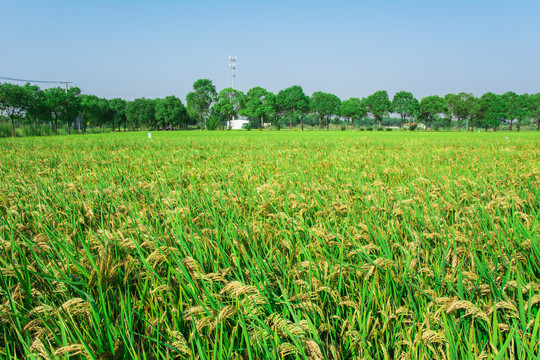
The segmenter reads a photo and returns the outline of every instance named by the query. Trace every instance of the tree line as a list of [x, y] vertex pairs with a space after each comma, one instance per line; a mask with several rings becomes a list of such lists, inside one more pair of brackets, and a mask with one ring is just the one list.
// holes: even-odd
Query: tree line
[[69, 135], [72, 131], [85, 132], [89, 129], [106, 127], [115, 131], [125, 130], [155, 129], [170, 130], [194, 128], [212, 130], [229, 128], [233, 119], [242, 116], [249, 118], [248, 127], [262, 129], [268, 124], [279, 130], [285, 123], [291, 129], [297, 126], [304, 130], [305, 121], [309, 120], [312, 126], [314, 118], [319, 130], [328, 129], [331, 123], [341, 124], [342, 128], [354, 128], [354, 123], [367, 118], [373, 119], [374, 126], [379, 129], [384, 117], [393, 114], [399, 115], [401, 129], [408, 123], [422, 123], [431, 130], [434, 123], [470, 130], [477, 128], [497, 130], [499, 126], [506, 125], [519, 131], [523, 125], [533, 124], [540, 131], [540, 94], [519, 94], [508, 92], [499, 95], [489, 92], [479, 97], [469, 93], [449, 94], [443, 97], [432, 95], [417, 100], [411, 92], [401, 91], [390, 98], [385, 90], [378, 91], [364, 98], [353, 97], [342, 101], [334, 94], [318, 91], [309, 96], [305, 94], [301, 86], [295, 85], [280, 91], [276, 94], [261, 87], [255, 87], [244, 93], [234, 88], [225, 88], [218, 93], [211, 80], [199, 79], [193, 85], [192, 91], [187, 94], [186, 105], [176, 96], [168, 96], [162, 99], [152, 99], [140, 98], [129, 101], [120, 98], [106, 99], [84, 94], [76, 87], [65, 89], [58, 87], [41, 90], [37, 85], [26, 84], [22, 86], [9, 83], [0, 83], [0, 111], [10, 125], [11, 136], [15, 136], [17, 125], [29, 126], [34, 129], [45, 126], [53, 133], [57, 133], [61, 126]]
[[61, 127], [66, 127], [68, 135], [74, 130], [85, 132], [89, 129], [108, 127], [113, 130], [138, 130], [143, 128], [160, 129], [181, 129], [195, 123], [195, 119], [190, 117], [186, 108], [180, 99], [174, 96], [168, 96], [162, 99], [149, 99], [141, 98], [130, 101], [118, 98], [110, 99], [100, 98], [94, 95], [81, 94], [79, 87], [73, 87], [66, 89], [55, 87], [42, 90], [38, 86], [27, 84], [21, 86], [9, 83], [1, 83], [0, 88], [0, 111], [11, 126], [11, 136], [15, 136], [16, 130], [16, 125], [30, 125], [34, 129], [44, 126], [51, 130], [51, 133], [57, 133]]

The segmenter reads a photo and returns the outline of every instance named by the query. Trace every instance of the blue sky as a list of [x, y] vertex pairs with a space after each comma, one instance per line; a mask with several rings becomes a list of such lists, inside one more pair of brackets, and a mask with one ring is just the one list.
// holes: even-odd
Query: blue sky
[[140, 97], [155, 98], [174, 94], [183, 100], [197, 78], [210, 78], [219, 90], [230, 85], [228, 55], [238, 55], [236, 87], [244, 91], [254, 86], [261, 86], [275, 92], [294, 84], [301, 85], [308, 95], [318, 90], [334, 93], [342, 99], [365, 96], [384, 88], [391, 96], [399, 90], [408, 90], [419, 98], [428, 95], [464, 91], [480, 95], [488, 91], [500, 93], [511, 90], [519, 93], [540, 91], [540, 1], [455, 0], [310, 1], [104, 1], [52, 0], [46, 1], [0, 0], [0, 76], [28, 79], [71, 80], [85, 92], [108, 98], [119, 97], [130, 99]]

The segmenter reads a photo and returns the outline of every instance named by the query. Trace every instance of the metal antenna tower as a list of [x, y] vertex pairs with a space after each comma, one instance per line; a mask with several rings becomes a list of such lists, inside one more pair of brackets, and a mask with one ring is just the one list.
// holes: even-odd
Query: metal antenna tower
[[229, 60], [232, 62], [229, 65], [229, 67], [231, 68], [232, 74], [231, 72], [232, 82], [232, 87], [234, 90], [234, 84], [235, 74], [236, 64], [237, 56], [229, 56]]

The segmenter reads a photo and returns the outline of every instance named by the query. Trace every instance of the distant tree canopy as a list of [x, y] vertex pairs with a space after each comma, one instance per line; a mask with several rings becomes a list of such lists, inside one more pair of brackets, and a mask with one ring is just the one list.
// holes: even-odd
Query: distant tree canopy
[[180, 99], [174, 96], [168, 96], [163, 99], [155, 99], [155, 115], [157, 122], [157, 127], [162, 128], [168, 127], [170, 129], [184, 127], [187, 125], [188, 115], [187, 111], [185, 107]]
[[11, 123], [12, 131], [12, 136], [15, 136], [15, 118], [22, 118], [28, 110], [30, 105], [30, 95], [28, 90], [24, 87], [7, 83], [0, 84], [0, 109], [6, 117], [8, 117]]
[[368, 112], [374, 117], [377, 128], [380, 128], [383, 116], [389, 113], [391, 107], [391, 103], [389, 99], [387, 91], [383, 90], [374, 92], [376, 93], [368, 96], [365, 102]]
[[536, 93], [538, 94], [531, 95], [529, 101], [529, 116], [535, 123], [536, 121], [537, 131], [540, 131], [540, 93]]
[[144, 98], [137, 98], [132, 101], [127, 103], [125, 110], [126, 117], [131, 126], [136, 130], [140, 129], [142, 125], [152, 126], [155, 117], [155, 113], [154, 100]]
[[80, 110], [83, 115], [83, 118], [90, 122], [93, 126], [97, 126], [101, 128], [106, 124], [109, 124], [113, 122], [114, 116], [113, 110], [106, 99], [100, 98], [94, 95], [80, 95]]
[[276, 100], [274, 94], [261, 87], [254, 87], [247, 92], [244, 104], [244, 109], [240, 112], [250, 118], [254, 118], [260, 120], [260, 130], [262, 130], [265, 120], [271, 119], [276, 114]]
[[429, 124], [430, 129], [432, 128], [434, 120], [441, 114], [447, 112], [447, 107], [444, 99], [437, 95], [430, 95], [432, 96], [427, 96], [423, 98], [420, 102], [419, 108], [420, 112], [420, 116]]
[[[313, 93], [310, 99], [310, 108], [312, 112], [318, 115], [319, 121], [319, 131], [321, 128], [323, 119], [328, 120], [328, 117], [335, 115], [339, 115], [339, 110], [341, 103], [340, 99], [335, 95], [319, 91]], [[327, 129], [329, 129], [329, 123], [327, 120]]]
[[445, 97], [446, 105], [453, 118], [457, 119], [458, 130], [462, 130], [461, 129], [462, 122], [466, 119], [473, 113], [475, 105], [473, 100], [474, 98], [472, 94], [462, 92], [458, 94], [447, 94]]
[[125, 113], [125, 109], [127, 104], [126, 100], [119, 98], [115, 98], [108, 101], [108, 103], [114, 114], [112, 126], [113, 130], [115, 129], [114, 123], [118, 126], [118, 131], [120, 131], [122, 124], [125, 132], [127, 125], [127, 118]]
[[416, 99], [411, 92], [404, 91], [400, 91], [394, 95], [391, 106], [392, 106], [392, 111], [400, 115], [402, 129], [407, 119], [418, 115], [419, 111], [419, 103], [417, 99]]
[[211, 80], [205, 79], [198, 79], [193, 85], [193, 91], [187, 94], [186, 99], [188, 111], [189, 110], [197, 115], [198, 117], [197, 127], [201, 129], [204, 125], [204, 117], [209, 115], [211, 105], [215, 102], [217, 98], [217, 94], [216, 89]]
[[365, 105], [365, 99], [363, 100], [354, 97], [342, 102], [340, 108], [340, 113], [347, 121], [348, 126], [352, 120], [354, 125], [354, 120], [359, 120], [365, 118], [367, 115], [367, 109]]
[[507, 119], [508, 113], [508, 104], [503, 96], [489, 92], [481, 96], [476, 110], [479, 115], [479, 125], [487, 131], [488, 128], [493, 128], [495, 131], [501, 123]]
[[276, 98], [277, 107], [283, 115], [290, 117], [290, 128], [292, 131], [293, 116], [298, 115], [303, 116], [309, 109], [310, 101], [308, 96], [304, 92], [301, 86], [297, 85], [294, 85], [290, 87], [282, 90], [280, 90]]
[[158, 99], [139, 98], [129, 101], [120, 98], [108, 99], [89, 94], [82, 94], [77, 86], [66, 89], [58, 87], [43, 89], [28, 83], [22, 86], [9, 83], [0, 83], [0, 121], [6, 123], [0, 136], [19, 136], [18, 127], [48, 130], [42, 134], [49, 134], [61, 132], [70, 134], [75, 125], [77, 132], [85, 132], [89, 129], [120, 131], [147, 129], [172, 130], [192, 128], [214, 130], [231, 124], [231, 120], [239, 116], [248, 117], [247, 128], [255, 127], [261, 129], [268, 125], [277, 130], [286, 125], [292, 130], [297, 124], [302, 131], [305, 125], [321, 129], [325, 126], [344, 129], [357, 126], [364, 128], [399, 125], [403, 129], [407, 122], [424, 123], [423, 129], [436, 130], [442, 127], [471, 130], [478, 128], [497, 130], [501, 125], [506, 129], [519, 131], [525, 126], [540, 131], [540, 94], [520, 94], [510, 91], [503, 94], [486, 93], [479, 97], [463, 92], [442, 96], [430, 95], [418, 101], [411, 92], [398, 91], [391, 101], [386, 90], [379, 90], [364, 98], [352, 97], [342, 102], [336, 95], [316, 90], [309, 98], [298, 84], [279, 91], [277, 95], [259, 86], [254, 87], [245, 94], [238, 89], [226, 88], [218, 92], [210, 79], [199, 79], [193, 83], [192, 91], [186, 95], [186, 105], [177, 97], [173, 95]]
[[239, 90], [231, 88], [226, 88], [221, 90], [219, 94], [215, 106], [214, 104], [215, 111], [223, 117], [228, 120], [228, 128], [232, 127], [231, 126], [231, 122], [234, 118], [238, 116], [240, 112], [244, 107], [245, 101], [245, 95]]

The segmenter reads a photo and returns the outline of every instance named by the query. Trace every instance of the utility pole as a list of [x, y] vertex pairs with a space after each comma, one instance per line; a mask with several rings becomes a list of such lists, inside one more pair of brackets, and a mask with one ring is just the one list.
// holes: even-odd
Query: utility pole
[[235, 72], [237, 56], [229, 56], [229, 60], [232, 62], [229, 65], [230, 69], [231, 67], [232, 75], [231, 73], [232, 81], [232, 87], [234, 90], [234, 86]]
[[60, 83], [66, 84], [65, 85], [65, 91], [67, 95], [68, 89], [68, 84], [73, 83], [69, 81], [61, 81]]
[[[63, 83], [65, 86], [65, 93], [67, 96], [68, 90], [68, 84], [72, 83], [73, 82], [66, 81], [62, 81], [59, 83]], [[68, 122], [68, 135], [71, 135], [71, 123]], [[57, 131], [57, 129], [54, 130]]]

